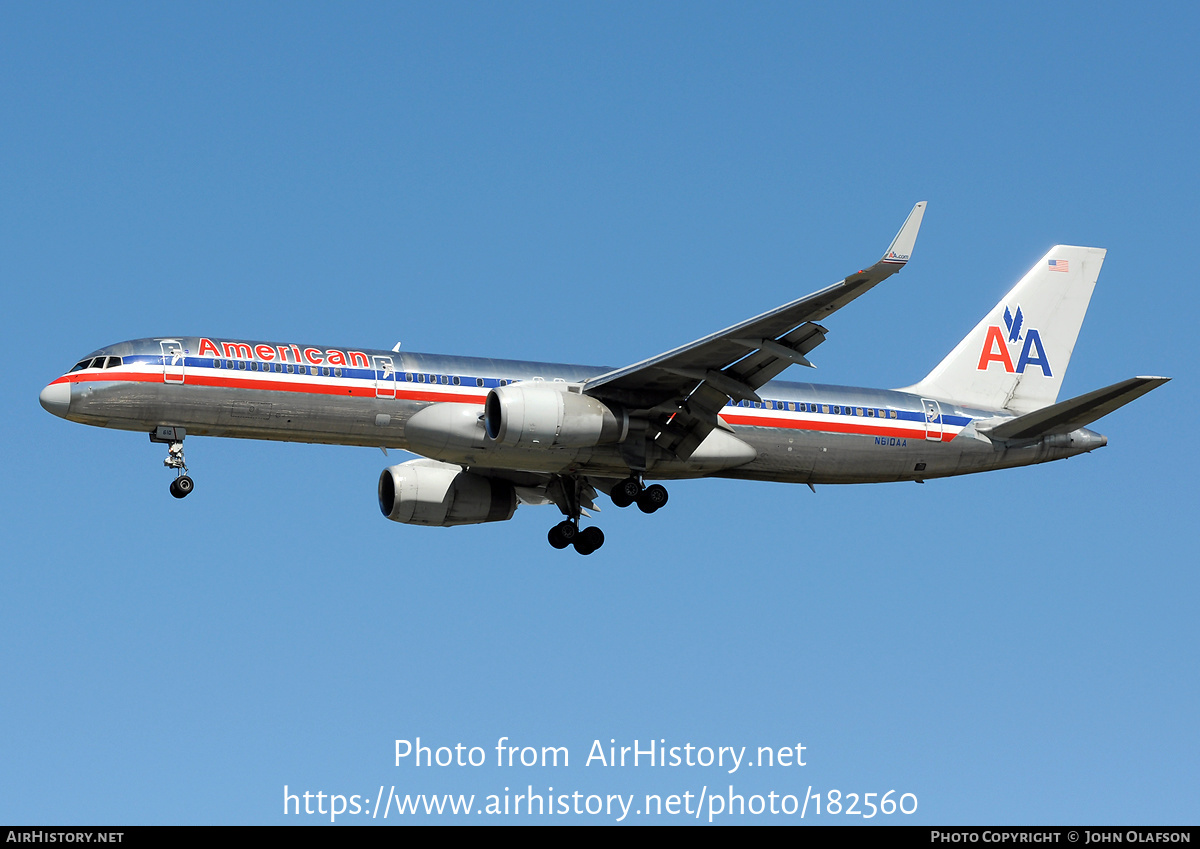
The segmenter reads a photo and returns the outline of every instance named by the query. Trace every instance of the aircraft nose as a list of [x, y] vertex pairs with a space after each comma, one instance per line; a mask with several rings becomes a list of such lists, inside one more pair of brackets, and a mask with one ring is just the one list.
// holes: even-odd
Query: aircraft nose
[[39, 400], [44, 409], [57, 416], [64, 417], [67, 413], [70, 405], [71, 383], [51, 383], [42, 390], [39, 396]]

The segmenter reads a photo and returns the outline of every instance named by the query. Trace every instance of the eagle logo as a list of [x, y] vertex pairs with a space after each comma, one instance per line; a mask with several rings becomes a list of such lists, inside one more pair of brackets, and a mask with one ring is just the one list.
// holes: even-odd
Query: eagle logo
[[1019, 304], [1016, 310], [1015, 318], [1010, 312], [1007, 306], [1005, 307], [1004, 318], [1005, 323], [1008, 329], [1008, 342], [1013, 343], [1019, 341], [1021, 337], [1020, 333], [1023, 322], [1023, 316]]
[[[1014, 313], [1005, 305], [1003, 317], [1008, 334], [998, 325], [992, 325], [987, 328], [977, 368], [978, 371], [987, 371], [992, 363], [997, 363], [1009, 374], [1024, 374], [1029, 366], [1037, 366], [1045, 377], [1054, 377], [1038, 330], [1032, 327], [1025, 328], [1025, 319], [1021, 307], [1017, 305]], [[1009, 346], [1014, 346], [1024, 340], [1015, 364], [1013, 354]]]

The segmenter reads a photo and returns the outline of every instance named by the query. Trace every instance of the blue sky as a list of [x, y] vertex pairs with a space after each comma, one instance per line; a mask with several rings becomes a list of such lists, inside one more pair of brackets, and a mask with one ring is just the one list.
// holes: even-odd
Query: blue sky
[[[7, 3], [0, 10], [0, 274], [6, 344], [2, 571], [0, 820], [40, 823], [318, 823], [328, 818], [283, 816], [283, 788], [369, 797], [394, 785], [400, 793], [576, 793], [824, 792], [916, 794], [917, 813], [876, 823], [1195, 823], [1199, 786], [1195, 442], [1180, 430], [1198, 404], [1191, 350], [1196, 309], [1198, 12], [1190, 4], [1122, 5], [667, 4], [171, 5]], [[553, 509], [523, 507], [508, 524], [428, 530], [385, 522], [375, 506], [375, 479], [389, 460], [369, 449], [196, 439], [187, 449], [197, 491], [183, 503], [169, 497], [161, 450], [140, 434], [89, 428], [52, 418], [37, 405], [38, 390], [87, 352], [118, 339], [193, 334], [615, 365], [629, 364], [819, 288], [877, 259], [915, 201], [930, 201], [912, 264], [828, 322], [830, 337], [814, 356], [822, 382], [891, 387], [921, 378], [1053, 243], [1096, 245], [1110, 250], [1064, 385], [1063, 398], [1144, 373], [1175, 380], [1098, 424], [1111, 443], [1096, 454], [1039, 467], [929, 483], [838, 488], [702, 481], [672, 484], [670, 506], [655, 515], [604, 509], [605, 549], [586, 559], [545, 545]], [[593, 740], [704, 746], [805, 746], [806, 767], [739, 770], [584, 766]], [[396, 768], [395, 739], [431, 744], [568, 746], [568, 768]]]

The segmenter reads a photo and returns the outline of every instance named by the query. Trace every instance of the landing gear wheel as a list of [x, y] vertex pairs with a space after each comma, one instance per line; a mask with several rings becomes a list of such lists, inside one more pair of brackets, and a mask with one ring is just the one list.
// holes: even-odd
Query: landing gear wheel
[[575, 524], [568, 520], [566, 520], [551, 528], [548, 534], [548, 540], [551, 546], [557, 549], [564, 549], [574, 541], [579, 533], [578, 529]]
[[174, 426], [162, 425], [157, 427], [149, 433], [150, 442], [169, 445], [168, 455], [163, 462], [164, 466], [175, 471], [177, 477], [171, 482], [169, 490], [174, 498], [181, 499], [187, 496], [194, 488], [194, 484], [192, 480], [187, 474], [188, 469], [184, 458], [184, 448], [183, 443], [186, 433], [184, 428]]
[[582, 555], [588, 555], [599, 549], [604, 544], [604, 534], [598, 527], [589, 527], [580, 532], [575, 539], [573, 544], [577, 552]]
[[637, 503], [640, 510], [645, 513], [649, 514], [655, 512], [666, 504], [668, 500], [668, 494], [666, 488], [660, 485], [655, 484], [642, 491], [637, 497]]
[[610, 493], [610, 497], [614, 505], [620, 508], [624, 508], [630, 506], [638, 497], [642, 490], [640, 482], [634, 476], [621, 481], [613, 487]]

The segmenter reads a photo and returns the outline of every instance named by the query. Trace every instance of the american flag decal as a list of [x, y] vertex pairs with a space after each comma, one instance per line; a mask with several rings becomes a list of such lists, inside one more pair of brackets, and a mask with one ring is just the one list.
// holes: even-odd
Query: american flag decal
[[1048, 261], [1048, 266], [1050, 271], [1063, 272], [1069, 272], [1069, 264], [1067, 260], [1056, 260], [1052, 259]]

